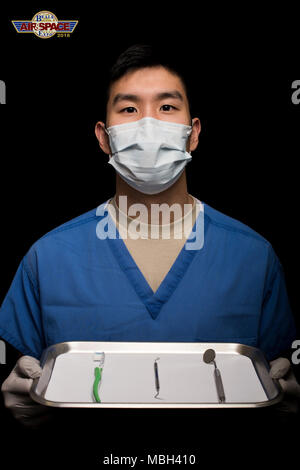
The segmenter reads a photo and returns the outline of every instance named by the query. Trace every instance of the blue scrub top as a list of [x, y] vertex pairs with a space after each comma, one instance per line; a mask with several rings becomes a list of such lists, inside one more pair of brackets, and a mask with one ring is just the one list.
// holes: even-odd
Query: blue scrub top
[[[282, 266], [270, 243], [246, 225], [204, 204], [204, 245], [201, 249], [191, 250], [182, 249], [170, 270], [154, 294], [120, 237], [116, 239], [107, 238], [100, 240], [95, 232], [101, 218], [109, 216], [105, 208], [102, 216], [94, 209], [63, 224], [46, 234], [32, 245], [21, 262], [0, 310], [0, 336], [25, 355], [30, 355], [39, 359], [44, 348], [56, 343], [68, 341], [140, 341], [191, 342], [233, 342], [258, 347], [264, 352], [268, 360], [272, 360], [291, 347], [292, 342], [296, 337], [296, 330], [288, 299]], [[100, 206], [106, 208], [107, 202]]]

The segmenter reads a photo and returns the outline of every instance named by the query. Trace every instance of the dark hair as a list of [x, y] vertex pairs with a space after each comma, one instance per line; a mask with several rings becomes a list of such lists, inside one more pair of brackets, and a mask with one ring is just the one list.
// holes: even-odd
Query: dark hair
[[136, 44], [123, 51], [111, 68], [109, 74], [107, 90], [107, 101], [108, 101], [112, 84], [129, 72], [148, 67], [162, 66], [172, 73], [178, 76], [181, 80], [189, 103], [190, 111], [192, 103], [190, 91], [191, 91], [186, 74], [186, 67], [179, 61], [178, 56], [174, 58], [170, 49], [166, 50], [164, 46], [153, 46], [146, 44]]

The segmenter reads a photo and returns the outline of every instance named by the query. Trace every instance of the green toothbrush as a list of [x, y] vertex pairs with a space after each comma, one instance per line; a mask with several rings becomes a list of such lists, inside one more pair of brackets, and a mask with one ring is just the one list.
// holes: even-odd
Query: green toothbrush
[[104, 364], [105, 354], [104, 352], [98, 352], [94, 354], [94, 362], [98, 362], [98, 365], [95, 367], [94, 372], [94, 377], [93, 392], [94, 398], [97, 403], [101, 403], [101, 401], [99, 395], [99, 385], [101, 381], [102, 376], [102, 372]]

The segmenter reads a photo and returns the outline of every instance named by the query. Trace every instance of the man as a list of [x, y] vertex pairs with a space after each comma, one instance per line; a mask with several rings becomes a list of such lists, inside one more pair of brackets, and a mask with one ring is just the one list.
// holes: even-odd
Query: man
[[[2, 387], [6, 406], [24, 423], [39, 423], [46, 409], [30, 400], [28, 393], [33, 378], [40, 374], [39, 359], [44, 348], [63, 341], [164, 341], [237, 342], [261, 348], [272, 365], [271, 374], [281, 379], [284, 386], [291, 383], [298, 394], [298, 389], [287, 359], [281, 358], [290, 347], [296, 336], [295, 326], [287, 295], [282, 267], [270, 243], [247, 226], [217, 211], [188, 193], [185, 168], [198, 144], [201, 125], [198, 117], [191, 119], [188, 90], [183, 75], [148, 46], [137, 45], [130, 48], [121, 55], [112, 69], [108, 92], [106, 123], [96, 123], [96, 134], [100, 147], [109, 157], [109, 162], [116, 170], [116, 192], [114, 197], [100, 206], [56, 228], [37, 241], [23, 258], [0, 311], [0, 335], [23, 355]], [[164, 204], [164, 210], [155, 215], [155, 204]], [[166, 212], [170, 215], [170, 221], [163, 220]]]

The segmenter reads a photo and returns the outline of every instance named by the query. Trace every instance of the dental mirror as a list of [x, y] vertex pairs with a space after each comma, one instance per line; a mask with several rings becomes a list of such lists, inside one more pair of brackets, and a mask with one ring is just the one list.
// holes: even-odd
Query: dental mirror
[[210, 363], [214, 362], [216, 355], [215, 351], [213, 349], [209, 349], [205, 351], [203, 355], [203, 360], [206, 364], [210, 364]]
[[224, 389], [220, 372], [216, 365], [215, 359], [216, 355], [215, 351], [213, 349], [209, 349], [204, 352], [203, 357], [203, 361], [207, 364], [213, 364], [214, 366], [214, 375], [217, 392], [219, 401], [219, 403], [224, 403], [225, 401], [225, 396]]

